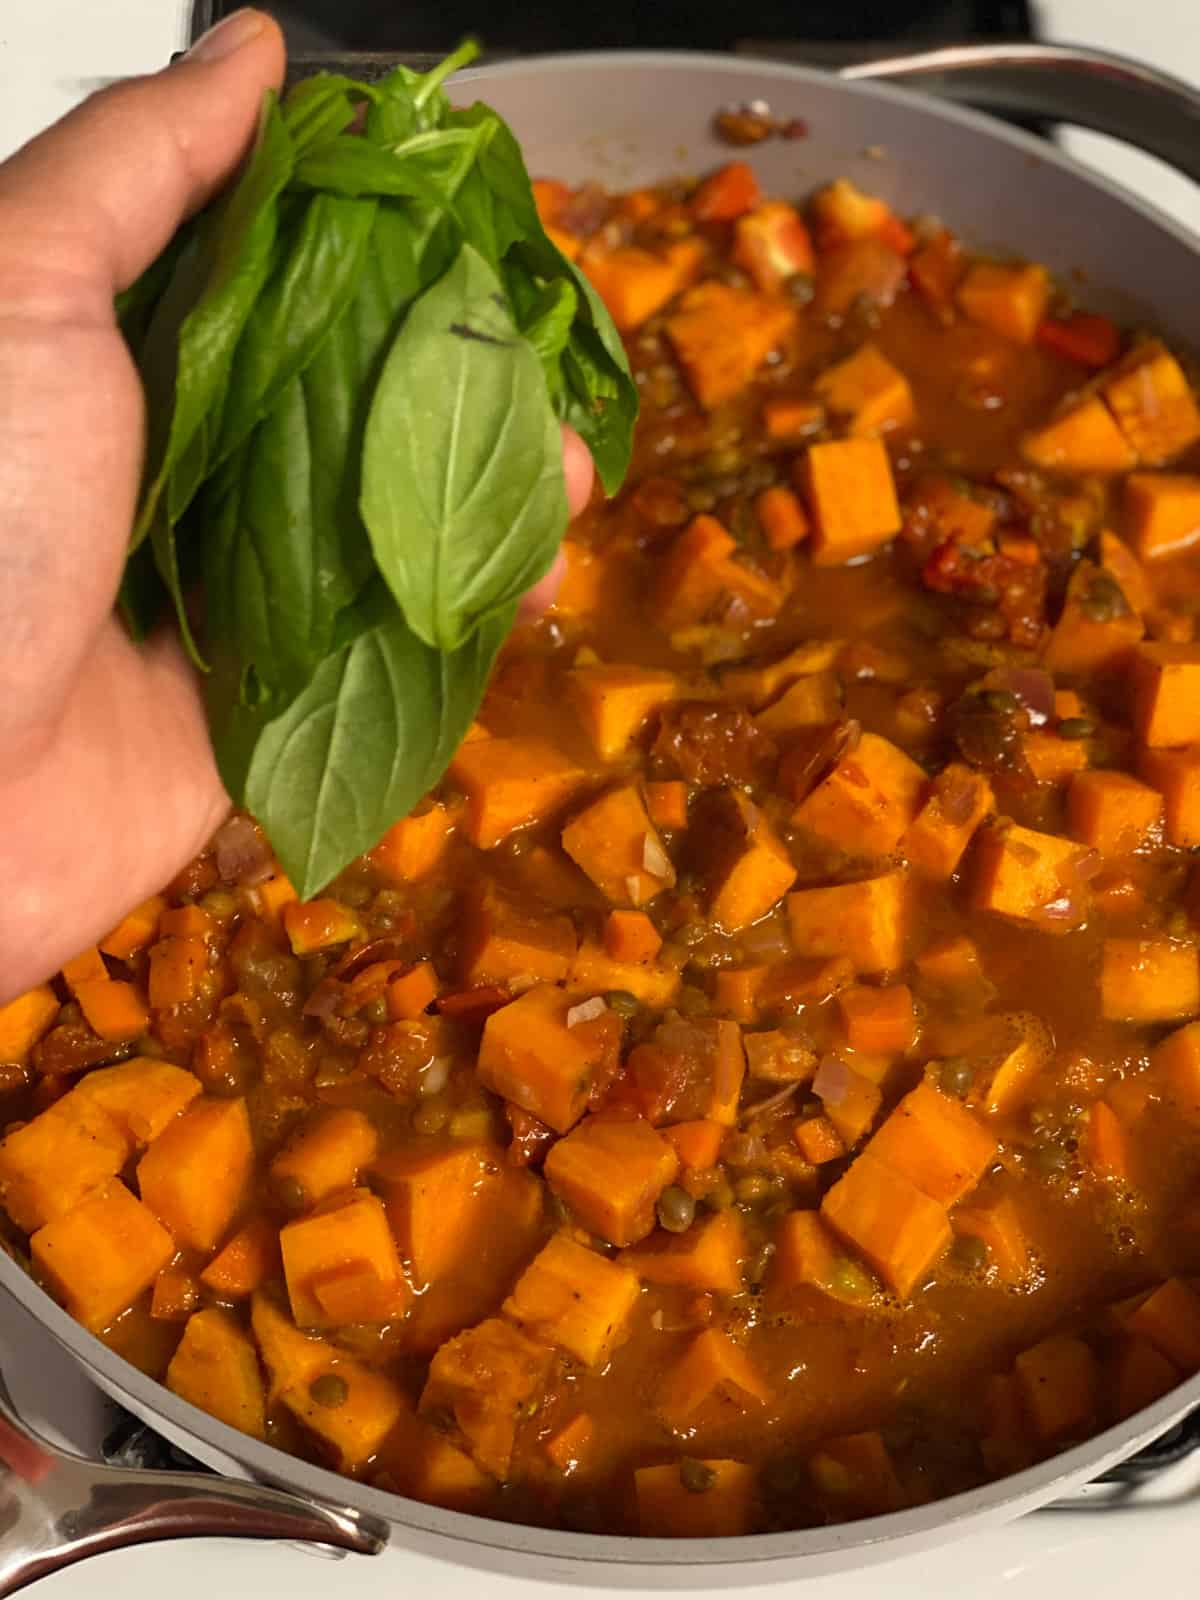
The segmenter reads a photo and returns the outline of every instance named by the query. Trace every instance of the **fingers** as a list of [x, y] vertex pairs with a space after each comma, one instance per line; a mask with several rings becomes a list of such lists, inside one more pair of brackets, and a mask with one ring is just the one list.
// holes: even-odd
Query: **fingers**
[[590, 453], [580, 436], [565, 423], [562, 427], [564, 473], [570, 516], [575, 517], [586, 507], [593, 487], [594, 467]]
[[123, 83], [94, 96], [0, 167], [0, 317], [30, 296], [39, 303], [49, 288], [76, 292], [87, 304], [73, 308], [86, 313], [129, 284], [161, 251], [182, 219], [205, 202], [233, 171], [253, 137], [264, 91], [281, 83], [285, 52], [278, 25], [263, 13], [248, 10], [232, 17], [187, 59], [155, 75]]

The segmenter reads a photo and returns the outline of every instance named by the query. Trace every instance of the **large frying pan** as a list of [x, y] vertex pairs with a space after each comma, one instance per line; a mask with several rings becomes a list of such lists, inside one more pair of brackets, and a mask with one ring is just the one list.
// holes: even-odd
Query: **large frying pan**
[[[808, 136], [800, 141], [770, 140], [748, 152], [765, 189], [790, 195], [838, 173], [881, 193], [903, 213], [944, 213], [973, 242], [1044, 260], [1057, 273], [1081, 271], [1095, 284], [1095, 300], [1135, 322], [1149, 322], [1200, 348], [1200, 241], [1046, 144], [945, 101], [865, 81], [873, 76], [931, 75], [944, 94], [1093, 126], [1130, 138], [1200, 179], [1200, 100], [1187, 86], [1117, 58], [1047, 46], [965, 47], [852, 69], [842, 79], [796, 66], [687, 54], [592, 54], [513, 62], [468, 74], [471, 93], [485, 97], [513, 124], [534, 172], [623, 186], [698, 171], [729, 157], [712, 136], [712, 113], [733, 102], [766, 101], [776, 114], [804, 119]], [[502, 1573], [584, 1584], [700, 1588], [823, 1574], [894, 1558], [1044, 1505], [1142, 1447], [1200, 1403], [1200, 1376], [1120, 1425], [1042, 1464], [939, 1503], [836, 1527], [723, 1540], [639, 1540], [536, 1529], [447, 1512], [353, 1483], [245, 1437], [147, 1380], [63, 1313], [11, 1260], [0, 1254], [0, 1284], [31, 1318], [31, 1337], [45, 1336], [67, 1349], [99, 1386], [223, 1477], [116, 1472], [45, 1452], [7, 1432], [0, 1416], [0, 1456], [25, 1468], [12, 1477], [20, 1512], [0, 1539], [0, 1595], [89, 1552], [156, 1537], [199, 1533], [301, 1537], [370, 1553], [388, 1543]]]

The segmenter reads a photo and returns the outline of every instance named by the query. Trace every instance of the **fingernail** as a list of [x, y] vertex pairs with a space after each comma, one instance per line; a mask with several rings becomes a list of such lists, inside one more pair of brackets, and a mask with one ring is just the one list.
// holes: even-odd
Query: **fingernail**
[[263, 13], [252, 9], [242, 9], [224, 19], [206, 32], [187, 52], [185, 59], [210, 64], [223, 60], [242, 48], [262, 33], [267, 20]]

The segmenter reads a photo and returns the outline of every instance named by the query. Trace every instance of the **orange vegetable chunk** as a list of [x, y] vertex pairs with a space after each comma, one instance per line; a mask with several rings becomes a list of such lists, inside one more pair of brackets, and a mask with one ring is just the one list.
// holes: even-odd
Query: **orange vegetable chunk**
[[1179, 746], [1200, 742], [1200, 646], [1184, 644], [1142, 643], [1135, 651], [1132, 661], [1133, 725], [1140, 739], [1151, 748]]
[[758, 1515], [757, 1476], [754, 1466], [731, 1460], [713, 1459], [639, 1468], [634, 1474], [639, 1532], [645, 1537], [694, 1539], [738, 1536], [752, 1531]]
[[378, 1138], [374, 1128], [362, 1112], [348, 1108], [337, 1108], [326, 1112], [304, 1126], [272, 1161], [269, 1173], [276, 1183], [289, 1179], [300, 1185], [307, 1207], [312, 1207], [337, 1190], [353, 1187], [360, 1171], [371, 1163], [377, 1151]]
[[679, 1159], [673, 1147], [643, 1118], [622, 1119], [592, 1115], [550, 1149], [544, 1168], [548, 1185], [572, 1210], [581, 1224], [613, 1245], [625, 1246], [639, 1242], [653, 1229], [656, 1199], [677, 1175]]
[[508, 1477], [519, 1421], [530, 1401], [541, 1401], [553, 1358], [551, 1349], [534, 1341], [509, 1322], [493, 1317], [447, 1341], [434, 1355], [418, 1409], [423, 1413], [450, 1412], [467, 1450], [480, 1467], [502, 1481]]
[[614, 761], [626, 755], [648, 719], [679, 695], [679, 681], [674, 673], [635, 666], [598, 664], [575, 667], [568, 676], [568, 690], [585, 732], [602, 761]]
[[1130, 1331], [1147, 1339], [1185, 1373], [1190, 1374], [1200, 1371], [1200, 1293], [1180, 1278], [1171, 1278], [1138, 1304], [1125, 1320]]
[[1163, 464], [1200, 438], [1200, 409], [1179, 363], [1158, 339], [1148, 339], [1138, 343], [1101, 384], [1102, 393], [1124, 435], [1142, 463], [1153, 466]]
[[959, 1102], [938, 1091], [927, 1080], [920, 1083], [895, 1108], [869, 1143], [868, 1154], [908, 1179], [918, 1190], [944, 1207], [953, 1206], [975, 1187], [997, 1155], [997, 1142], [976, 1116]]
[[859, 973], [872, 974], [896, 970], [902, 965], [907, 941], [909, 906], [909, 882], [906, 872], [895, 870], [870, 879], [824, 888], [793, 891], [787, 898], [787, 909], [793, 944], [800, 955], [818, 957], [845, 956]]
[[200, 1275], [200, 1281], [221, 1300], [237, 1300], [254, 1294], [280, 1266], [278, 1228], [264, 1217], [253, 1217], [233, 1235]]
[[250, 1125], [245, 1099], [198, 1099], [153, 1142], [137, 1166], [137, 1177], [141, 1198], [174, 1235], [178, 1243], [206, 1253], [212, 1251], [227, 1232], [243, 1202], [253, 1169], [254, 1155]]
[[1048, 471], [1079, 475], [1088, 474], [1113, 475], [1125, 472], [1136, 463], [1136, 455], [1100, 397], [1093, 395], [1068, 404], [1041, 427], [1025, 436], [1021, 445], [1022, 455], [1032, 464]]
[[796, 879], [796, 870], [786, 848], [761, 810], [740, 790], [730, 788], [713, 797], [704, 813], [702, 842], [698, 850], [704, 861], [709, 893], [709, 917], [714, 924], [733, 933], [759, 920], [775, 905]]
[[570, 918], [532, 906], [486, 878], [478, 878], [466, 886], [461, 914], [459, 948], [459, 973], [464, 983], [475, 986], [501, 983], [516, 993], [542, 982], [558, 982], [566, 977], [576, 952], [576, 936]]
[[969, 267], [958, 288], [956, 297], [959, 308], [968, 319], [1018, 343], [1032, 344], [1047, 309], [1051, 287], [1048, 273], [1041, 264], [1029, 263], [1011, 265], [987, 262], [977, 262]]
[[1173, 556], [1190, 547], [1200, 538], [1200, 475], [1134, 472], [1130, 474], [1124, 483], [1124, 510], [1125, 526], [1132, 543], [1143, 560], [1154, 561]]
[[116, 1179], [82, 1199], [73, 1209], [40, 1227], [30, 1238], [30, 1253], [36, 1273], [67, 1311], [92, 1332], [102, 1332], [146, 1292], [175, 1252], [175, 1242], [149, 1209]]
[[154, 895], [130, 911], [115, 928], [99, 942], [99, 950], [119, 960], [127, 960], [152, 943], [156, 935], [161, 914], [166, 907], [165, 896]]
[[953, 1225], [956, 1234], [977, 1238], [987, 1247], [989, 1264], [994, 1267], [1000, 1282], [1007, 1284], [1018, 1284], [1027, 1277], [1029, 1266], [1029, 1253], [1025, 1234], [1011, 1198], [1003, 1197], [984, 1204], [958, 1207], [954, 1212]]
[[1200, 1115], [1200, 1023], [1190, 1023], [1172, 1032], [1155, 1047], [1150, 1056], [1151, 1069], [1162, 1082], [1178, 1108], [1192, 1115]]
[[743, 1264], [747, 1249], [743, 1224], [737, 1212], [731, 1208], [704, 1221], [698, 1220], [683, 1234], [671, 1234], [658, 1229], [647, 1239], [623, 1252], [620, 1259], [645, 1282], [660, 1285], [673, 1285], [730, 1296], [737, 1294], [743, 1286]]
[[1145, 630], [1142, 618], [1131, 608], [1121, 588], [1110, 573], [1085, 560], [1078, 563], [1068, 582], [1064, 607], [1043, 650], [1043, 666], [1055, 673], [1084, 674], [1122, 669]]
[[1139, 776], [1160, 795], [1165, 837], [1168, 843], [1185, 848], [1193, 848], [1200, 844], [1200, 744], [1178, 749], [1147, 749], [1142, 752], [1138, 761]]
[[905, 984], [881, 986], [854, 985], [839, 992], [837, 1000], [848, 1044], [855, 1050], [875, 1054], [902, 1054], [911, 1049], [916, 1040], [917, 1030], [911, 990]]
[[433, 804], [423, 811], [412, 814], [396, 822], [367, 856], [380, 876], [397, 883], [417, 882], [433, 872], [444, 859], [456, 826], [457, 818], [454, 811], [442, 804]]
[[1110, 1386], [1113, 1399], [1113, 1408], [1118, 1419], [1130, 1416], [1150, 1405], [1172, 1390], [1183, 1379], [1179, 1369], [1147, 1339], [1134, 1336], [1123, 1340], [1114, 1360]]
[[818, 376], [813, 389], [831, 413], [844, 419], [851, 435], [869, 435], [905, 426], [912, 422], [914, 414], [912, 391], [906, 378], [873, 343], [866, 343], [850, 356], [828, 368]]
[[265, 1437], [265, 1394], [255, 1345], [231, 1314], [216, 1307], [195, 1312], [187, 1321], [182, 1338], [166, 1371], [167, 1388], [211, 1415], [259, 1440]]
[[46, 983], [27, 991], [0, 1008], [0, 1062], [22, 1063], [38, 1040], [46, 1032], [59, 1010], [59, 1001], [52, 988]]
[[606, 953], [615, 961], [643, 962], [652, 961], [662, 947], [662, 938], [648, 916], [641, 911], [615, 910], [609, 913], [604, 930], [604, 944]]
[[1054, 1335], [1016, 1357], [1015, 1370], [1027, 1414], [1037, 1436], [1045, 1444], [1057, 1444], [1068, 1438], [1083, 1434], [1095, 1425], [1099, 1390], [1099, 1369], [1094, 1355], [1082, 1340], [1068, 1335]]
[[765, 1405], [771, 1398], [770, 1388], [744, 1351], [718, 1329], [709, 1329], [695, 1336], [678, 1360], [663, 1377], [654, 1396], [655, 1411], [671, 1426], [678, 1428], [690, 1426], [692, 1415], [712, 1400], [744, 1411], [751, 1405]]
[[857, 1157], [845, 1175], [823, 1196], [820, 1214], [836, 1233], [862, 1254], [870, 1266], [900, 1297], [907, 1297], [947, 1250], [952, 1236], [945, 1208], [868, 1151]]
[[710, 411], [745, 388], [772, 350], [785, 341], [795, 327], [798, 312], [789, 301], [734, 287], [711, 279], [687, 291], [665, 324], [666, 334], [692, 391], [702, 408]]
[[675, 869], [647, 813], [638, 787], [628, 783], [606, 793], [575, 816], [564, 829], [561, 837], [562, 847], [611, 902], [617, 905], [639, 907], [675, 883]]
[[1046, 909], [1072, 889], [1082, 890], [1082, 884], [1073, 880], [1069, 869], [1081, 854], [1080, 846], [1068, 839], [1011, 824], [983, 829], [976, 842], [971, 887], [973, 904], [979, 909], [995, 912], [1022, 922], [1042, 922]]
[[1078, 773], [1073, 777], [1067, 792], [1067, 819], [1072, 836], [1106, 857], [1122, 856], [1148, 842], [1163, 819], [1163, 796], [1155, 789], [1122, 772], [1111, 770], [1091, 770]]
[[1100, 981], [1101, 1015], [1111, 1020], [1133, 1022], [1162, 1022], [1186, 1019], [1200, 1013], [1200, 973], [1195, 946], [1158, 938], [1112, 938], [1104, 940]]
[[554, 1235], [518, 1279], [504, 1305], [504, 1314], [521, 1324], [534, 1339], [560, 1347], [589, 1367], [603, 1367], [620, 1341], [641, 1289], [635, 1272], [583, 1246], [564, 1232]]
[[462, 745], [449, 766], [449, 777], [467, 796], [465, 830], [470, 841], [481, 849], [491, 849], [517, 829], [549, 817], [569, 800], [586, 778], [583, 771], [545, 739], [517, 736], [480, 740]]
[[904, 1504], [904, 1493], [886, 1446], [878, 1432], [866, 1432], [826, 1440], [810, 1458], [808, 1466], [810, 1480], [819, 1496], [841, 1517], [881, 1514], [898, 1509]]
[[284, 1225], [279, 1240], [290, 1303], [297, 1326], [322, 1329], [350, 1322], [384, 1322], [402, 1314], [409, 1294], [382, 1202], [367, 1190], [356, 1190], [340, 1203]]
[[735, 228], [732, 258], [750, 277], [757, 288], [768, 293], [779, 290], [798, 274], [808, 276], [813, 273], [815, 262], [811, 240], [807, 228], [795, 208], [782, 201], [769, 201], [739, 219]]
[[554, 985], [539, 985], [486, 1018], [477, 1067], [482, 1084], [539, 1118], [559, 1133], [566, 1133], [584, 1114], [595, 1078], [610, 1064], [621, 1033], [616, 1015], [604, 1008], [595, 1016], [575, 1017], [578, 1001]]
[[994, 811], [995, 801], [990, 783], [984, 776], [960, 763], [950, 762], [929, 784], [923, 800], [899, 843], [902, 854], [917, 871], [931, 878], [944, 881], [954, 875], [980, 823]]
[[807, 449], [799, 482], [808, 499], [814, 521], [811, 546], [816, 565], [838, 565], [874, 551], [890, 540], [900, 530], [901, 520], [890, 463], [884, 445], [876, 438], [854, 438], [814, 444]]
[[351, 909], [333, 898], [321, 898], [305, 902], [291, 901], [283, 907], [282, 921], [294, 954], [303, 955], [325, 950], [348, 942], [361, 932], [359, 921]]
[[880, 856], [892, 853], [916, 816], [928, 780], [923, 769], [894, 744], [874, 734], [864, 732], [858, 744], [807, 797], [793, 813], [793, 822], [855, 856]]
[[792, 490], [782, 485], [773, 485], [761, 491], [755, 498], [755, 511], [767, 542], [773, 550], [788, 549], [802, 542], [809, 536], [811, 525], [800, 499]]
[[618, 329], [623, 332], [633, 331], [670, 301], [694, 275], [700, 256], [693, 241], [683, 241], [689, 248], [670, 254], [660, 254], [635, 246], [620, 246], [610, 249], [596, 240], [584, 248], [579, 257], [579, 263], [609, 311]]

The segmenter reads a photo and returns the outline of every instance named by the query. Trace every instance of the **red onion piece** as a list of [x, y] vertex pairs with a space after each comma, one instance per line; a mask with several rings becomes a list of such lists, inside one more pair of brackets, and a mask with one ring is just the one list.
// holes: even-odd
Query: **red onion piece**
[[1055, 714], [1055, 691], [1053, 679], [1048, 673], [1039, 669], [1014, 667], [1002, 669], [988, 676], [988, 686], [1011, 691], [1021, 703], [1033, 727], [1043, 727]]
[[269, 845], [257, 826], [249, 816], [235, 815], [227, 820], [214, 836], [213, 843], [218, 874], [224, 883], [252, 886], [264, 881], [272, 875], [274, 868], [274, 858]]
[[849, 1068], [841, 1059], [833, 1055], [828, 1055], [821, 1060], [812, 1083], [812, 1092], [827, 1105], [838, 1106], [844, 1102], [849, 1091]]
[[345, 986], [334, 978], [326, 977], [319, 982], [308, 997], [303, 1008], [304, 1015], [321, 1019], [329, 1018], [338, 1012], [345, 995]]
[[333, 976], [345, 983], [355, 977], [368, 966], [383, 961], [403, 961], [410, 957], [405, 939], [397, 936], [381, 936], [346, 954], [334, 970]]

